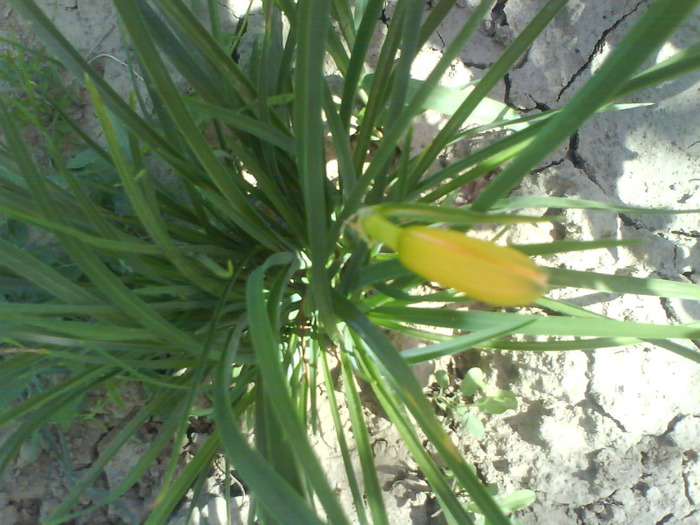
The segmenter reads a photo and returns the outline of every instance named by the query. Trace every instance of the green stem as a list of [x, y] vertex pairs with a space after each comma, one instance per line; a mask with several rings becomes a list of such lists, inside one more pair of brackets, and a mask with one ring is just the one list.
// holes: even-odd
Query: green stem
[[363, 229], [368, 236], [381, 242], [396, 252], [397, 250], [399, 239], [402, 232], [402, 228], [392, 223], [379, 213], [375, 212], [371, 212], [362, 218], [361, 223]]

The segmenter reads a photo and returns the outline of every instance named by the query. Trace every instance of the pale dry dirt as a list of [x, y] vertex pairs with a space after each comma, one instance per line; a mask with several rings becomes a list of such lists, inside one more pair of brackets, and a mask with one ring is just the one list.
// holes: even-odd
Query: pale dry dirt
[[[428, 389], [435, 384], [434, 371], [445, 368], [456, 382], [470, 366], [480, 366], [487, 374], [489, 387], [513, 390], [519, 400], [518, 410], [485, 419], [486, 436], [476, 440], [456, 427], [452, 434], [486, 482], [498, 484], [501, 495], [524, 487], [536, 491], [537, 501], [519, 515], [525, 524], [700, 524], [700, 399], [700, 368], [649, 343], [631, 348], [549, 354], [470, 352], [415, 371]], [[626, 102], [654, 102], [654, 106], [598, 115], [565, 143], [516, 190], [517, 194], [567, 196], [630, 205], [676, 208], [700, 208], [700, 130], [700, 76], [695, 74], [640, 94]], [[526, 113], [561, 106], [594, 71], [649, 4], [647, 0], [572, 0], [492, 96]], [[547, 258], [543, 264], [627, 275], [656, 277], [698, 283], [700, 224], [696, 215], [644, 216], [567, 211], [560, 225], [522, 227], [507, 235], [510, 242], [545, 242], [551, 239], [642, 238], [648, 241], [640, 246]], [[70, 465], [55, 460], [62, 451], [49, 434], [26, 445], [0, 484], [0, 524], [27, 525], [43, 523], [77, 475], [91, 464], [133, 406], [138, 406], [142, 395], [135, 386], [124, 391], [132, 406], [121, 407], [108, 403], [99, 418], [70, 428], [66, 444]], [[423, 476], [388, 422], [368, 399], [366, 408], [380, 477], [394, 524], [424, 525], [442, 522]], [[75, 44], [123, 94], [131, 88], [113, 11], [105, 0], [41, 0], [41, 4]], [[482, 75], [545, 0], [499, 0], [492, 14], [452, 68], [446, 85], [461, 85]], [[696, 302], [632, 296], [605, 301], [604, 293], [578, 292], [566, 294], [578, 304], [614, 318], [659, 323], [676, 323], [700, 319], [700, 307]], [[75, 523], [136, 524], [142, 520], [163, 474], [158, 462], [124, 499]], [[350, 500], [330, 418], [323, 421], [314, 445], [346, 505]], [[121, 480], [157, 427], [144, 429], [108, 467], [88, 498], [96, 498]], [[414, 71], [417, 77], [426, 72], [477, 1], [458, 0], [458, 8], [424, 49]], [[222, 471], [212, 472], [192, 520], [198, 525], [227, 523], [221, 487]], [[700, 13], [696, 13], [658, 54], [657, 61], [700, 39]], [[29, 43], [36, 41], [4, 0], [0, 0], [0, 31]], [[249, 503], [242, 490], [234, 490], [233, 523], [244, 523]], [[416, 146], [431, 139], [441, 118], [427, 119], [415, 133]], [[233, 29], [249, 3], [222, 3], [222, 10]], [[194, 426], [190, 437], [194, 447], [210, 429], [204, 424]], [[261, 30], [257, 12], [251, 19], [247, 43]], [[171, 519], [172, 525], [184, 523], [183, 510]], [[461, 154], [459, 147], [445, 156], [444, 163]], [[466, 201], [478, 188], [466, 188], [463, 196]], [[390, 3], [384, 17], [391, 18]]]

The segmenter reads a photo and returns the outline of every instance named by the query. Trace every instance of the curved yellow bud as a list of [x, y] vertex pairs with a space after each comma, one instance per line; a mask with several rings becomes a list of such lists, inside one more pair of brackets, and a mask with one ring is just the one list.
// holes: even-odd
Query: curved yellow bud
[[541, 296], [547, 289], [547, 279], [542, 270], [524, 254], [512, 248], [497, 245], [493, 243], [469, 237], [459, 231], [443, 230], [419, 226], [411, 226], [403, 229], [398, 241], [397, 254], [403, 265], [417, 274], [441, 285], [461, 291], [472, 298], [494, 306], [513, 306], [529, 304]]
[[361, 223], [365, 233], [383, 242], [396, 252], [403, 265], [422, 277], [462, 292], [472, 298], [494, 306], [515, 306], [529, 304], [544, 294], [547, 289], [547, 280], [545, 272], [525, 255], [517, 250], [467, 236], [461, 232], [418, 226], [400, 227], [392, 223], [376, 212], [371, 212], [362, 217]]

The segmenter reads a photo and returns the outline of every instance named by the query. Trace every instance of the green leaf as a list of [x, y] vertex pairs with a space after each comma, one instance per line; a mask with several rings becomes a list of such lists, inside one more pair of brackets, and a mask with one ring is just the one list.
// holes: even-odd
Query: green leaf
[[487, 389], [484, 380], [484, 373], [479, 367], [474, 367], [469, 369], [460, 383], [460, 390], [465, 396], [470, 397], [474, 396], [477, 391]]
[[[393, 389], [389, 388], [388, 384], [376, 365], [372, 361], [372, 357], [364, 352], [357, 356], [362, 369], [367, 372], [368, 379], [383, 408], [397, 429], [401, 437], [424, 474], [428, 482], [434, 491], [441, 508], [449, 523], [473, 524], [473, 521], [453, 492], [450, 484], [451, 480], [444, 473], [444, 467], [438, 467], [432, 456], [427, 451], [423, 443], [423, 437], [416, 432], [414, 420], [410, 418]], [[364, 345], [359, 341], [355, 339], [355, 346], [364, 351]], [[447, 469], [450, 469], [454, 462], [447, 462]]]
[[4, 266], [19, 275], [55, 296], [67, 302], [73, 302], [87, 304], [94, 304], [98, 301], [95, 296], [61, 274], [23, 250], [18, 249], [10, 243], [0, 238], [0, 265]]
[[144, 21], [135, 0], [124, 0], [114, 4], [133, 41], [134, 49], [138, 54], [142, 64], [163, 99], [170, 116], [194, 154], [203, 167], [207, 176], [213, 182], [230, 205], [230, 210], [238, 226], [259, 242], [273, 249], [285, 247], [265, 222], [227, 170], [217, 158], [213, 150], [197, 127], [195, 122], [158, 52], [149, 30]]
[[435, 374], [436, 380], [439, 386], [444, 389], [448, 387], [449, 387], [450, 379], [449, 381], [449, 376], [446, 371], [442, 370], [439, 370], [435, 372]]
[[508, 520], [474, 473], [469, 467], [436, 418], [433, 409], [423, 393], [420, 385], [411, 371], [398, 354], [392, 344], [388, 341], [379, 328], [375, 326], [344, 298], [335, 295], [334, 300], [337, 312], [349, 326], [354, 331], [367, 343], [367, 347], [372, 351], [374, 361], [404, 402], [440, 455], [451, 467], [459, 481], [479, 504], [487, 517], [496, 524], [507, 524]]
[[[361, 400], [352, 374], [347, 345], [341, 351], [341, 370], [343, 378], [343, 384], [349, 410], [353, 432], [362, 470], [364, 485], [364, 494], [369, 506], [373, 522], [379, 525], [388, 525], [389, 522], [380, 484], [377, 474], [378, 470], [374, 458], [375, 454], [371, 444], [371, 438], [364, 420]], [[355, 503], [359, 516], [364, 515], [363, 503], [361, 499]], [[346, 468], [349, 474], [351, 469]], [[351, 339], [346, 342], [351, 343]]]
[[208, 472], [214, 458], [221, 446], [221, 436], [217, 433], [213, 433], [200, 446], [194, 456], [186, 464], [180, 474], [162, 497], [156, 503], [143, 525], [157, 525], [165, 522], [171, 517], [172, 513], [195, 481], [204, 472]]
[[371, 312], [370, 316], [380, 322], [385, 319], [392, 321], [399, 318], [403, 323], [413, 323], [451, 328], [467, 331], [474, 331], [499, 327], [505, 322], [532, 321], [518, 329], [516, 333], [531, 335], [589, 337], [634, 337], [648, 339], [682, 338], [693, 339], [700, 337], [700, 323], [691, 323], [675, 325], [629, 322], [598, 318], [579, 318], [563, 316], [528, 315], [470, 310], [470, 311], [439, 310], [427, 308], [392, 306], [382, 306]]
[[[360, 523], [367, 523], [367, 516], [362, 494], [360, 490], [346, 437], [344, 432], [337, 399], [335, 395], [335, 389], [325, 353], [321, 353], [320, 359], [332, 418], [351, 492], [357, 515]], [[353, 383], [347, 380], [348, 375], [351, 380], [352, 375], [344, 373], [348, 366], [346, 361], [342, 369], [344, 376], [344, 385], [348, 399], [347, 405], [349, 409], [359, 456], [363, 467], [363, 474], [367, 475], [364, 470], [364, 462], [369, 461], [374, 468], [373, 454], [369, 445], [369, 434], [362, 418], [361, 409], [358, 396]], [[379, 501], [383, 504], [380, 493], [374, 495], [379, 497]], [[366, 495], [370, 497], [372, 491], [366, 491]], [[341, 358], [346, 357], [344, 353], [341, 353]], [[355, 427], [356, 423], [360, 424], [359, 428]], [[385, 510], [382, 515], [386, 516]]]
[[[498, 59], [488, 70], [450, 119], [443, 127], [431, 143], [421, 154], [419, 160], [413, 168], [415, 179], [424, 174], [442, 150], [452, 141], [465, 121], [479, 104], [491, 91], [504, 75], [508, 73], [518, 60], [530, 47], [538, 35], [544, 30], [559, 11], [567, 4], [568, 0], [549, 0]], [[477, 211], [484, 211], [483, 207]], [[483, 7], [483, 2], [479, 7]]]
[[358, 85], [364, 70], [366, 57], [376, 25], [380, 17], [383, 6], [380, 2], [368, 2], [365, 10], [360, 9], [359, 2], [356, 2], [355, 16], [362, 15], [357, 29], [356, 38], [351, 50], [350, 60], [344, 77], [343, 90], [339, 115], [343, 129], [347, 130], [349, 126], [353, 108], [357, 95]]
[[472, 414], [466, 414], [462, 419], [461, 423], [464, 428], [473, 436], [477, 438], [482, 438], [485, 434], [485, 429], [483, 424], [481, 420], [476, 416]]
[[550, 285], [582, 288], [617, 293], [626, 293], [665, 297], [673, 297], [694, 300], [700, 300], [700, 285], [689, 283], [650, 278], [642, 278], [620, 275], [611, 275], [588, 271], [578, 271], [561, 268], [547, 268], [548, 278]]
[[518, 405], [516, 396], [511, 392], [502, 390], [498, 390], [493, 396], [488, 396], [481, 399], [476, 403], [476, 406], [483, 411], [490, 414], [500, 414], [508, 410], [516, 410]]
[[293, 138], [289, 134], [282, 132], [275, 128], [258, 120], [245, 115], [240, 111], [233, 110], [223, 106], [212, 104], [190, 97], [184, 100], [186, 104], [195, 115], [201, 115], [224, 122], [239, 130], [250, 134], [261, 139], [266, 143], [277, 147], [289, 153], [294, 153], [295, 149], [295, 143]]
[[524, 244], [514, 244], [509, 246], [517, 249], [523, 253], [530, 256], [541, 255], [547, 255], [577, 251], [614, 248], [625, 246], [633, 246], [643, 243], [645, 239], [601, 239], [590, 241], [553, 241], [546, 243]]
[[[241, 331], [245, 327], [241, 324], [237, 327], [217, 374], [213, 397], [217, 426], [217, 431], [227, 455], [242, 477], [257, 497], [257, 501], [282, 524], [287, 525], [306, 523], [313, 525], [324, 525], [307, 503], [272, 467], [260, 452], [249, 445], [248, 439], [240, 429], [236, 418], [240, 416], [243, 407], [239, 405], [232, 406], [232, 398], [236, 398], [230, 390], [231, 371], [240, 340]], [[247, 382], [239, 381], [237, 385], [240, 391], [247, 386]]]
[[700, 41], [679, 51], [665, 60], [636, 75], [621, 86], [618, 92], [614, 93], [611, 99], [618, 99], [648, 87], [659, 84], [700, 68]]
[[47, 524], [63, 523], [63, 515], [69, 511], [77, 502], [80, 497], [93, 483], [116, 453], [132, 438], [148, 419], [159, 413], [173, 398], [175, 392], [171, 390], [162, 392], [151, 400], [134, 415], [127, 420], [125, 424], [108, 443], [106, 447], [101, 451], [99, 456], [83, 474], [80, 479], [71, 489], [68, 495], [62, 500], [60, 505], [56, 508]]
[[499, 502], [504, 512], [509, 513], [525, 508], [533, 504], [536, 500], [536, 495], [534, 491], [526, 489], [520, 489], [502, 498], [499, 498]]
[[[482, 0], [447, 48], [444, 51], [440, 60], [418, 91], [410, 100], [397, 119], [386, 132], [377, 150], [374, 154], [370, 167], [358, 180], [357, 185], [349, 199], [341, 220], [346, 220], [357, 210], [368, 188], [383, 172], [394, 153], [396, 145], [411, 124], [413, 118], [432, 91], [439, 83], [444, 73], [476, 30], [493, 2], [489, 0]], [[367, 114], [372, 109], [376, 120], [380, 110], [379, 103], [384, 95], [380, 90], [388, 87], [389, 64], [395, 50], [388, 47], [396, 44], [391, 40], [394, 24], [391, 24], [377, 67], [378, 72], [372, 87], [365, 119], [369, 118]], [[368, 122], [363, 121], [355, 153], [355, 169], [360, 170], [369, 146], [369, 134], [375, 125], [375, 120]], [[409, 180], [404, 184], [409, 187], [423, 176], [432, 159], [425, 165], [415, 167], [408, 176]], [[455, 128], [460, 127], [468, 115], [455, 115], [451, 121], [461, 119]], [[437, 153], [443, 148], [437, 145]]]
[[457, 226], [466, 226], [476, 224], [513, 224], [547, 222], [553, 222], [558, 218], [551, 216], [527, 216], [521, 215], [473, 212], [467, 207], [444, 207], [421, 203], [385, 203], [361, 210], [375, 210], [385, 216], [415, 220], [420, 222], [437, 223], [445, 223]]
[[[99, 258], [96, 253], [80, 242], [63, 234], [60, 238], [63, 246], [75, 262], [109, 300], [120, 306], [124, 312], [141, 325], [152, 330], [166, 341], [186, 351], [195, 352], [199, 350], [200, 345], [194, 338], [173, 326], [133, 293]], [[47, 219], [60, 225], [65, 219], [50, 194], [47, 182], [41, 175], [26, 145], [20, 136], [5, 105], [0, 100], [0, 123], [17, 162], [38, 205]]]
[[315, 305], [320, 312], [323, 322], [331, 322], [329, 317], [332, 310], [325, 267], [329, 249], [327, 236], [329, 219], [326, 198], [327, 183], [324, 160], [324, 127], [322, 117], [325, 83], [323, 75], [323, 63], [329, 18], [330, 0], [309, 0], [299, 4], [296, 22], [296, 28], [299, 40], [298, 45], [296, 71], [294, 115], [294, 131], [296, 139], [296, 162], [305, 206], [309, 257], [311, 261], [310, 286]]
[[214, 294], [219, 290], [221, 284], [203, 275], [184, 256], [177, 248], [172, 240], [168, 231], [168, 227], [157, 206], [153, 184], [145, 169], [137, 173], [134, 167], [124, 154], [115, 130], [97, 91], [91, 82], [87, 80], [87, 86], [106, 141], [113, 160], [121, 179], [125, 192], [141, 222], [161, 251], [182, 274], [189, 281]]
[[336, 496], [326, 480], [323, 470], [308, 440], [306, 429], [299, 418], [288, 389], [286, 377], [279, 354], [280, 346], [276, 325], [272, 323], [269, 314], [269, 305], [265, 297], [265, 286], [263, 278], [268, 269], [277, 265], [285, 265], [289, 267], [287, 278], [296, 268], [294, 255], [287, 253], [280, 253], [270, 257], [264, 264], [253, 271], [247, 281], [246, 294], [250, 334], [264, 384], [266, 397], [287, 437], [300, 467], [308, 478], [309, 482], [316, 492], [332, 523], [343, 524], [347, 522]]
[[[428, 109], [450, 116], [456, 112], [467, 97], [473, 88], [458, 88], [438, 85], [433, 87], [426, 99], [415, 109], [417, 115]], [[506, 122], [517, 119], [521, 116], [511, 108], [503, 103], [485, 96], [475, 108], [470, 118], [481, 125], [496, 122]], [[426, 81], [414, 79], [409, 79], [407, 94], [409, 101], [419, 90]], [[371, 88], [374, 74], [367, 74], [361, 82], [361, 88], [368, 92]], [[519, 124], [513, 129], [522, 129], [523, 124]]]
[[186, 164], [178, 152], [167, 143], [163, 138], [123, 101], [114, 89], [107, 83], [99, 72], [89, 64], [69, 42], [67, 38], [58, 30], [33, 0], [9, 0], [10, 4], [16, 12], [31, 22], [33, 30], [42, 40], [63, 65], [69, 69], [76, 79], [81, 81], [85, 78], [89, 78], [97, 87], [101, 95], [110, 109], [121, 120], [126, 123], [143, 139], [163, 155], [167, 159], [177, 165], [185, 166]]
[[550, 208], [573, 209], [583, 209], [617, 213], [662, 215], [694, 213], [700, 213], [700, 209], [658, 209], [619, 205], [590, 200], [560, 197], [540, 196], [522, 196], [518, 197], [512, 197], [498, 201], [490, 208], [493, 210], [517, 210], [529, 208]]

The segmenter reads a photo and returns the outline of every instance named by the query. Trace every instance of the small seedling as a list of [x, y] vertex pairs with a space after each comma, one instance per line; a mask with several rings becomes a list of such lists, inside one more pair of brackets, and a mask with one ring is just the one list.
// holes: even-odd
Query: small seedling
[[[506, 516], [529, 506], [536, 501], [536, 495], [534, 491], [527, 489], [520, 489], [502, 497], [494, 494], [494, 498]], [[476, 514], [475, 525], [489, 525], [485, 517], [481, 515], [477, 505], [471, 502], [466, 505], [467, 510]], [[516, 517], [511, 517], [510, 521], [512, 525], [522, 525], [523, 521]]]
[[[448, 373], [442, 370], [435, 373], [438, 387], [438, 391], [433, 400], [437, 407], [447, 414], [454, 423], [459, 425], [475, 437], [479, 438], [484, 435], [484, 427], [482, 421], [473, 413], [472, 406], [485, 414], [500, 414], [508, 410], [517, 410], [517, 399], [511, 391], [497, 390], [491, 395], [487, 395], [487, 387], [484, 381], [484, 374], [481, 369], [474, 367], [468, 371], [456, 390], [451, 387]], [[480, 391], [482, 395], [477, 400], [473, 400]]]
[[[520, 489], [504, 496], [498, 496], [498, 488], [496, 484], [491, 483], [485, 486], [488, 491], [502, 510], [505, 515], [509, 515], [519, 510], [526, 508], [531, 505], [536, 501], [536, 495], [534, 491], [527, 489]], [[489, 525], [485, 518], [481, 513], [478, 505], [474, 501], [470, 501], [464, 504], [465, 510], [470, 513], [475, 525]], [[456, 488], [456, 492], [464, 496], [468, 495], [466, 489], [459, 484], [454, 475], [450, 470], [446, 470], [445, 474], [452, 482], [453, 488]], [[511, 525], [523, 525], [523, 521], [516, 517], [509, 516]], [[476, 475], [476, 467], [470, 464], [470, 467]]]

